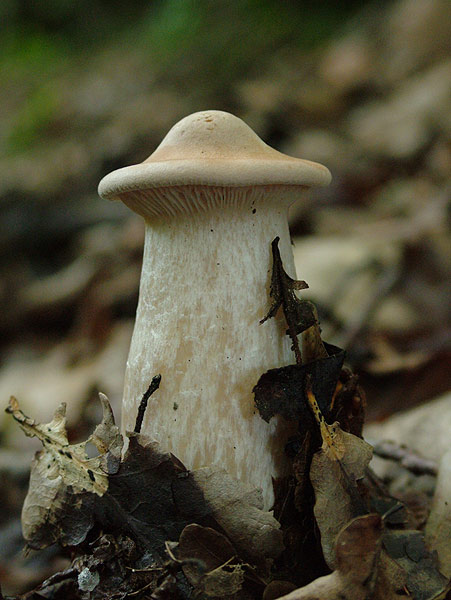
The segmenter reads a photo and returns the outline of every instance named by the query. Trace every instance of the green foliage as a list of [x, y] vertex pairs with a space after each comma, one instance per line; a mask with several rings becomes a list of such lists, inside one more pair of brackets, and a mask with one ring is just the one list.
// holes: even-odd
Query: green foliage
[[3, 113], [11, 115], [5, 129], [3, 150], [10, 154], [26, 150], [42, 137], [59, 105], [58, 95], [52, 88], [52, 81], [63, 72], [75, 71], [86, 61], [104, 49], [116, 47], [142, 55], [143, 61], [155, 67], [157, 81], [175, 89], [178, 95], [199, 98], [200, 103], [216, 102], [218, 98], [228, 97], [229, 104], [234, 101], [230, 90], [235, 80], [258, 73], [277, 51], [285, 49], [310, 49], [335, 32], [359, 2], [355, 0], [347, 3], [302, 1], [244, 0], [233, 2], [226, 0], [157, 0], [151, 3], [144, 0], [133, 0], [129, 3], [103, 0], [37, 0], [26, 4], [16, 0], [0, 2], [0, 17], [5, 25], [0, 31], [0, 75], [6, 92]]
[[157, 55], [160, 61], [177, 69], [182, 69], [213, 86], [228, 83], [235, 78], [244, 75], [250, 70], [254, 71], [277, 50], [286, 47], [309, 49], [331, 35], [348, 15], [353, 3], [345, 4], [346, 8], [336, 3], [284, 2], [277, 0], [244, 0], [232, 3], [226, 0], [166, 0], [152, 7], [133, 33], [135, 40]]
[[25, 101], [16, 115], [8, 137], [8, 145], [10, 152], [17, 152], [25, 149], [37, 141], [42, 134], [44, 134], [60, 104], [59, 98], [50, 85], [45, 85], [36, 89]]

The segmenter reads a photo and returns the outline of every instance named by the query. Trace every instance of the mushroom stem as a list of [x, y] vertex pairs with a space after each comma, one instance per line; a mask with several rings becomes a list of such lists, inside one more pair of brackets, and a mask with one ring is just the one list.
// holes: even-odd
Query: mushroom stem
[[261, 375], [269, 369], [290, 364], [294, 361], [282, 316], [258, 323], [268, 313], [270, 305], [269, 291], [272, 271], [271, 242], [276, 236], [280, 237], [279, 248], [286, 272], [296, 278], [287, 221], [287, 208], [311, 186], [328, 184], [330, 173], [321, 165], [283, 155], [268, 146], [243, 122], [229, 114], [217, 111], [208, 111], [189, 116], [174, 126], [154, 153], [144, 163], [115, 171], [103, 179], [98, 189], [103, 197], [121, 200], [146, 220], [146, 233], [138, 310], [126, 371], [122, 418], [122, 430], [133, 430], [140, 401], [154, 376], [161, 373], [161, 388], [151, 397], [142, 425], [142, 432], [158, 440], [163, 450], [173, 452], [189, 469], [215, 464], [251, 486], [262, 488], [265, 505], [268, 509], [273, 501], [272, 479], [285, 474], [288, 468], [284, 453], [285, 443], [292, 432], [292, 425], [274, 417], [268, 425], [256, 412], [252, 390]]
[[[239, 206], [229, 207], [220, 212], [199, 212], [171, 221], [164, 220], [147, 224], [139, 303], [127, 367], [123, 402], [122, 425], [127, 430], [133, 430], [139, 400], [155, 373], [161, 373], [162, 379], [159, 391], [150, 401], [141, 430], [150, 434], [191, 468], [212, 464], [220, 465], [234, 476], [258, 487], [271, 488], [271, 477], [282, 473], [284, 460], [283, 423], [265, 423], [255, 411], [252, 390], [261, 374], [268, 369], [290, 364], [293, 360], [289, 339], [285, 334], [286, 326], [282, 319], [272, 319], [259, 326], [259, 320], [269, 311], [269, 287], [271, 276], [271, 240], [278, 235], [281, 239], [279, 246], [286, 268], [294, 278], [295, 273], [287, 223], [288, 191], [276, 194], [275, 201], [269, 202], [263, 189], [253, 196], [245, 191]], [[264, 489], [266, 500], [271, 501], [272, 490]]]

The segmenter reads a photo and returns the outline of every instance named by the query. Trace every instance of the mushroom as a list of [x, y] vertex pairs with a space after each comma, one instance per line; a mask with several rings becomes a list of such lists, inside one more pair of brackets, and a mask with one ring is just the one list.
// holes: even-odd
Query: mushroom
[[156, 439], [164, 450], [173, 452], [189, 469], [217, 464], [239, 480], [262, 489], [266, 508], [273, 502], [272, 478], [285, 474], [287, 467], [283, 446], [291, 432], [287, 423], [275, 416], [268, 425], [255, 411], [252, 389], [265, 370], [293, 363], [293, 357], [282, 317], [259, 323], [270, 307], [269, 291], [272, 267], [271, 242], [277, 235], [284, 267], [290, 276], [296, 277], [287, 220], [288, 207], [309, 187], [327, 185], [330, 180], [330, 172], [320, 164], [287, 156], [269, 147], [240, 119], [226, 112], [212, 110], [193, 114], [183, 119], [172, 128], [155, 151], [143, 163], [116, 170], [103, 178], [98, 192], [105, 199], [119, 199], [145, 219], [145, 242], [138, 308], [126, 371], [122, 411], [122, 430], [133, 430], [141, 398], [156, 374], [162, 375], [160, 390], [152, 399], [143, 423], [142, 432]]

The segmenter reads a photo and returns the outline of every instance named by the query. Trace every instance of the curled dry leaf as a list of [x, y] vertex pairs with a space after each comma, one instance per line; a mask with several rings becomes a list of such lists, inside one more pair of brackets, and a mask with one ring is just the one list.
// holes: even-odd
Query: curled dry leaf
[[[20, 409], [17, 398], [11, 397], [7, 410], [20, 425], [27, 436], [36, 437], [42, 442], [43, 450], [36, 457], [37, 464], [41, 462], [40, 469], [45, 473], [47, 479], [54, 479], [61, 476], [62, 485], [71, 486], [75, 492], [89, 491], [101, 496], [108, 490], [108, 480], [109, 468], [116, 472], [122, 448], [122, 437], [115, 423], [112, 411], [107, 398], [104, 394], [99, 394], [103, 412], [102, 420], [93, 433], [86, 441], [78, 444], [69, 444], [67, 437], [66, 424], [66, 404], [62, 403], [55, 413], [53, 420], [46, 424], [40, 424], [25, 415]], [[97, 457], [89, 458], [86, 453], [86, 446], [92, 442], [100, 453]]]
[[207, 597], [220, 599], [231, 598], [238, 600], [245, 597], [240, 594], [244, 580], [244, 571], [241, 564], [234, 564], [226, 563], [211, 571], [205, 575], [203, 582], [203, 590]]
[[[83, 443], [70, 445], [67, 438], [65, 412], [66, 408], [64, 402], [56, 411], [53, 420], [47, 424], [40, 424], [28, 417], [20, 410], [18, 401], [12, 397], [7, 409], [28, 436], [38, 438], [43, 445], [43, 450], [37, 453], [32, 463], [29, 492], [25, 500], [22, 512], [22, 524], [24, 537], [33, 548], [41, 548], [49, 545], [58, 540], [67, 544], [76, 544], [82, 542], [93, 522], [92, 509], [94, 498], [103, 496], [107, 490], [109, 469], [113, 472], [118, 468], [122, 446], [122, 438], [115, 424], [112, 412], [106, 396], [101, 395], [100, 399], [103, 407], [103, 419], [91, 436]], [[100, 453], [97, 457], [89, 458], [86, 453], [87, 443], [93, 443]]]
[[305, 281], [294, 280], [285, 272], [278, 247], [279, 237], [277, 237], [272, 241], [273, 267], [270, 288], [270, 296], [272, 301], [270, 309], [266, 316], [259, 322], [262, 323], [276, 315], [281, 306], [288, 326], [287, 334], [291, 339], [297, 363], [302, 363], [301, 353], [297, 336], [304, 331], [316, 324], [316, 319], [313, 306], [311, 302], [299, 299], [294, 292], [298, 290], [309, 288]]
[[341, 430], [337, 422], [327, 428], [330, 436], [324, 439], [322, 447], [313, 457], [310, 472], [310, 477], [315, 493], [315, 500], [314, 513], [321, 535], [321, 543], [325, 559], [330, 568], [334, 568], [336, 564], [335, 547], [335, 541], [338, 533], [350, 520], [365, 511], [357, 486], [357, 481], [363, 477], [372, 456], [372, 447], [362, 439]]
[[226, 536], [212, 528], [191, 524], [184, 529], [180, 537], [176, 552], [178, 559], [183, 562], [183, 571], [188, 580], [195, 589], [209, 597], [226, 598], [236, 598], [236, 600], [244, 600], [256, 597], [248, 588], [258, 586], [263, 588], [264, 584], [249, 565], [240, 560], [235, 549]]

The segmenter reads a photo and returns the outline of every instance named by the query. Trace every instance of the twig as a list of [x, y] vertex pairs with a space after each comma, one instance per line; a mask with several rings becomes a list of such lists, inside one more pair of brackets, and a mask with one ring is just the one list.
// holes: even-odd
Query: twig
[[417, 475], [429, 474], [430, 475], [436, 476], [438, 472], [437, 464], [433, 461], [422, 457], [416, 454], [406, 447], [391, 441], [383, 441], [373, 444], [373, 450], [376, 455], [382, 458], [392, 460], [399, 463], [403, 467], [408, 470]]
[[154, 376], [148, 388], [144, 394], [141, 400], [139, 407], [134, 430], [135, 433], [140, 433], [141, 430], [145, 412], [147, 408], [148, 401], [150, 397], [159, 387], [161, 380], [161, 374], [157, 374], [159, 375]]

